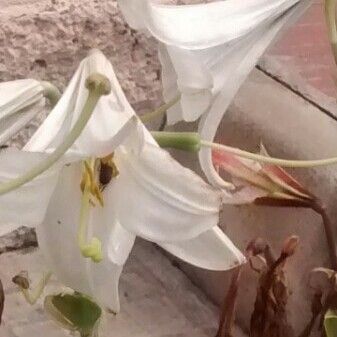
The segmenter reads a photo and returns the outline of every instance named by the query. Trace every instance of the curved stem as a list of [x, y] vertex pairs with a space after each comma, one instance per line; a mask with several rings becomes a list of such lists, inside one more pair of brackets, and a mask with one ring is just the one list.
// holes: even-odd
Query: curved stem
[[328, 28], [329, 37], [335, 63], [337, 64], [337, 38], [336, 17], [336, 0], [325, 0], [325, 15]]
[[[101, 82], [94, 85], [89, 84], [91, 79], [89, 76], [88, 83], [89, 94], [81, 114], [70, 133], [68, 135], [64, 140], [48, 158], [37, 165], [21, 176], [18, 177], [0, 184], [0, 195], [2, 195], [16, 189], [30, 181], [48, 169], [58, 161], [74, 143], [80, 135], [87, 124], [101, 96], [105, 94], [101, 87], [102, 83], [102, 79], [100, 78]], [[100, 74], [95, 74], [91, 77], [95, 79], [94, 76]], [[103, 80], [107, 80], [104, 76]]]
[[51, 83], [46, 81], [40, 81], [41, 84], [44, 89], [44, 95], [50, 102], [52, 106], [55, 106], [59, 100], [61, 96], [61, 93], [57, 87]]
[[271, 157], [253, 153], [229, 146], [211, 142], [200, 139], [200, 134], [193, 132], [163, 132], [157, 131], [155, 132], [151, 132], [152, 135], [161, 147], [173, 148], [188, 151], [199, 151], [201, 146], [208, 147], [215, 150], [222, 151], [236, 155], [236, 156], [264, 163], [272, 164], [284, 167], [301, 168], [309, 168], [321, 166], [326, 166], [334, 164], [337, 164], [337, 157], [333, 157], [325, 159], [315, 160], [289, 160]]
[[317, 160], [289, 160], [277, 158], [269, 157], [258, 154], [256, 154], [236, 148], [224, 145], [201, 140], [200, 143], [203, 146], [211, 148], [216, 150], [223, 151], [234, 154], [240, 157], [253, 160], [259, 162], [267, 163], [276, 165], [284, 167], [301, 168], [308, 168], [322, 166], [326, 166], [334, 164], [337, 164], [337, 157], [330, 158]]
[[162, 115], [170, 108], [180, 101], [181, 95], [179, 94], [170, 101], [167, 103], [166, 103], [157, 109], [153, 111], [140, 116], [141, 121], [145, 123], [149, 122], [158, 117]]

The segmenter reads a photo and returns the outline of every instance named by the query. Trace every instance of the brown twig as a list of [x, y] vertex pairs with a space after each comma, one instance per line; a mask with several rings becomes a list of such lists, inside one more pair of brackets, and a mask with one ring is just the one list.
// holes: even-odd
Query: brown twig
[[251, 317], [250, 326], [250, 337], [279, 337], [284, 336], [289, 337], [293, 337], [294, 335], [292, 328], [287, 321], [286, 308], [288, 297], [288, 293], [283, 269], [287, 259], [295, 253], [299, 240], [297, 236], [291, 236], [284, 242], [282, 251], [278, 259], [276, 259], [273, 263], [265, 265], [265, 271], [261, 270], [259, 284], [256, 299], [254, 306], [254, 310]]
[[236, 306], [240, 279], [242, 270], [242, 265], [234, 270], [232, 277], [230, 286], [224, 301], [223, 306], [220, 317], [219, 327], [217, 332], [216, 337], [233, 337], [233, 329], [235, 317]]
[[315, 212], [321, 216], [324, 227], [327, 243], [329, 254], [331, 266], [337, 272], [337, 266], [336, 243], [331, 222], [327, 213], [326, 207], [322, 204], [320, 200], [312, 196], [312, 199], [302, 200], [291, 200], [275, 199], [264, 197], [256, 199], [254, 203], [257, 205], [264, 205], [274, 207], [280, 207], [303, 208], [311, 208]]

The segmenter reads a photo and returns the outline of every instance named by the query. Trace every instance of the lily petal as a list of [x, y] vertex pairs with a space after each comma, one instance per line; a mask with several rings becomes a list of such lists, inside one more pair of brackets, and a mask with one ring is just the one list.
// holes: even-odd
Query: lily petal
[[73, 289], [94, 297], [99, 303], [115, 312], [119, 312], [118, 284], [123, 265], [132, 247], [135, 236], [124, 231], [115, 221], [114, 210], [111, 208], [113, 201], [106, 192], [106, 207], [92, 209], [88, 233], [101, 240], [103, 247], [103, 262], [95, 263], [81, 255], [77, 242], [77, 234], [80, 208], [81, 192], [80, 188], [81, 170], [81, 164], [73, 164], [62, 169], [59, 181], [50, 202], [43, 225], [37, 228], [37, 233], [40, 246], [52, 270], [65, 285]]
[[[183, 167], [177, 162], [165, 151], [158, 147], [158, 145], [147, 142], [139, 155], [131, 152], [123, 146], [116, 151], [116, 164], [121, 174], [112, 182], [114, 198], [118, 212], [117, 216], [122, 226], [135, 234], [152, 241], [188, 240], [199, 235], [204, 231], [217, 225], [221, 200], [220, 193], [211, 187], [192, 171]], [[140, 207], [140, 203], [145, 206]]]
[[[147, 30], [168, 48], [166, 53], [161, 46], [161, 59], [163, 63], [163, 82], [165, 99], [173, 99], [172, 95], [180, 91], [182, 95], [182, 100], [179, 107], [175, 106], [169, 112], [169, 122], [173, 123], [182, 120], [192, 121], [204, 114], [199, 126], [199, 131], [203, 139], [212, 141], [222, 118], [232, 100], [242, 84], [265, 50], [284, 26], [296, 20], [310, 6], [311, 0], [257, 0], [248, 2], [239, 2], [235, 0], [219, 1], [213, 3], [179, 6], [157, 4], [150, 0], [119, 0], [120, 5], [130, 23], [137, 21], [137, 26]], [[212, 164], [211, 153], [210, 149], [203, 148], [199, 154], [200, 164], [208, 180], [215, 186], [223, 187], [223, 181], [216, 172]], [[213, 83], [209, 86], [204, 80], [211, 78]], [[208, 94], [211, 87], [212, 98]]]
[[[224, 50], [229, 47], [225, 45], [219, 48], [223, 48], [222, 53], [219, 49], [219, 55], [226, 54], [228, 59], [222, 61], [232, 66], [229, 68], [223, 68], [228, 70], [223, 78], [223, 84], [219, 93], [215, 98], [209, 110], [203, 116], [199, 125], [199, 131], [202, 138], [208, 141], [213, 141], [219, 125], [230, 103], [240, 87], [267, 47], [281, 30], [285, 24], [295, 20], [309, 7], [310, 1], [302, 0], [270, 25], [255, 30], [233, 45], [230, 52]], [[206, 176], [211, 183], [217, 186], [222, 186], [222, 180], [213, 167], [210, 149], [202, 148], [199, 154], [199, 158], [200, 164]]]
[[119, 4], [130, 25], [135, 29], [145, 28], [160, 41], [168, 45], [173, 45], [186, 49], [204, 49], [212, 47], [238, 39], [244, 36], [253, 30], [258, 27], [272, 22], [288, 10], [300, 2], [300, 0], [258, 0], [246, 2], [238, 2], [234, 0], [219, 1], [205, 4], [183, 5], [165, 5], [156, 3], [152, 0], [118, 0]]
[[43, 94], [44, 88], [38, 81], [31, 79], [26, 80], [20, 80], [0, 83], [0, 144], [3, 144], [23, 128], [27, 124], [39, 113], [44, 109], [45, 101]]
[[49, 150], [55, 148], [69, 131], [77, 120], [82, 110], [89, 92], [85, 87], [85, 82], [88, 76], [93, 73], [101, 73], [108, 77], [111, 83], [112, 89], [109, 95], [101, 97], [91, 118], [81, 135], [73, 146], [71, 150], [83, 155], [95, 157], [104, 156], [112, 152], [115, 145], [115, 140], [114, 138], [119, 131], [134, 114], [133, 110], [126, 99], [119, 84], [111, 64], [105, 56], [99, 50], [93, 50], [88, 57], [82, 61], [65, 92], [53, 110], [42, 125], [27, 144], [26, 149], [33, 151]]
[[160, 246], [172, 254], [189, 263], [198, 267], [210, 270], [228, 270], [246, 262], [243, 255], [233, 244], [217, 225], [215, 227], [190, 240], [180, 242], [166, 243], [159, 243]]
[[[179, 92], [183, 93], [180, 102], [183, 116], [179, 116], [179, 120], [194, 121], [199, 118], [202, 113], [208, 108], [212, 100], [213, 79], [209, 71], [203, 65], [200, 61], [196, 53], [171, 46], [167, 46], [161, 45], [159, 49], [160, 57], [163, 67], [162, 75], [164, 88], [164, 97], [166, 101], [172, 100]], [[175, 119], [171, 117], [171, 109], [168, 112], [168, 124], [174, 124]]]
[[26, 79], [22, 80], [18, 80], [9, 82], [4, 82], [0, 83], [0, 118], [4, 118], [30, 106], [35, 104], [43, 99], [43, 93], [44, 89], [40, 82], [32, 79]]
[[[0, 196], [0, 233], [2, 234], [23, 225], [28, 226], [34, 226], [40, 224], [43, 220], [48, 204], [51, 195], [55, 187], [58, 177], [59, 166], [57, 165], [35, 179], [19, 188], [9, 193]], [[42, 160], [46, 158], [46, 154], [42, 153], [31, 153], [20, 151], [16, 149], [8, 149], [0, 151], [0, 183], [16, 177], [24, 173], [28, 169], [34, 166]]]

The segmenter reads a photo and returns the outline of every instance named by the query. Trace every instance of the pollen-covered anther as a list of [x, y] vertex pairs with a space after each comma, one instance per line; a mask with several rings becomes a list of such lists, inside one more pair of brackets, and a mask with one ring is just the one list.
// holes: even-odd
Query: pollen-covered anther
[[100, 158], [99, 178], [100, 185], [102, 190], [109, 184], [112, 179], [119, 175], [119, 171], [113, 159], [114, 155], [113, 153], [101, 159]]

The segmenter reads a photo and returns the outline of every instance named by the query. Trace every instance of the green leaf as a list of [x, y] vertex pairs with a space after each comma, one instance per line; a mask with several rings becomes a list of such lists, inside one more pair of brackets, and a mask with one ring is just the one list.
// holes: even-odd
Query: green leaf
[[98, 325], [102, 314], [102, 309], [92, 300], [83, 294], [77, 293], [72, 294], [63, 294], [46, 296], [44, 306], [46, 311], [52, 316], [54, 320], [60, 324], [66, 329], [72, 331], [78, 331], [83, 336], [91, 336]]
[[328, 310], [326, 314], [325, 313], [324, 324], [327, 337], [336, 337], [337, 335], [337, 311], [335, 310]]

